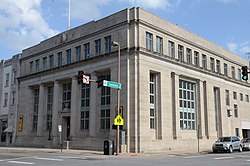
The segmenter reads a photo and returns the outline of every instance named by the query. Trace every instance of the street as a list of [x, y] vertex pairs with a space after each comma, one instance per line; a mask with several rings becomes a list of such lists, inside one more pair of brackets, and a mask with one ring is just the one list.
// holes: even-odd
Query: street
[[185, 166], [213, 166], [217, 165], [224, 166], [243, 166], [250, 165], [250, 151], [246, 152], [238, 153], [240, 152], [228, 153], [214, 153], [201, 155], [191, 154], [187, 155], [183, 154], [178, 155], [160, 154], [152, 154], [132, 155], [108, 156], [97, 154], [71, 154], [56, 152], [22, 151], [8, 150], [0, 150], [0, 166], [11, 166], [30, 165], [43, 166], [47, 165], [54, 166], [80, 166], [84, 165], [101, 166], [111, 166], [115, 165], [122, 166], [152, 166], [152, 165], [156, 166], [160, 165], [171, 166], [175, 165], [177, 166], [185, 164]]

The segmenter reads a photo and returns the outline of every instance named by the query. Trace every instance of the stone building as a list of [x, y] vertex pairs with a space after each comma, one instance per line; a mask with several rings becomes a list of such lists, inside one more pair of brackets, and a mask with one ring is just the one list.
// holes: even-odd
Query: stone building
[[185, 150], [206, 150], [211, 149], [211, 145], [218, 137], [228, 135], [236, 135], [242, 137], [250, 136], [249, 83], [241, 80], [241, 66], [247, 65], [248, 61], [201, 37], [144, 10], [140, 8], [132, 8], [123, 10], [102, 19], [90, 22], [47, 39], [36, 45], [22, 51], [19, 96], [18, 115], [23, 117], [22, 129], [17, 134], [16, 144], [21, 146], [58, 147], [59, 143], [58, 125], [62, 125], [63, 140], [70, 140], [70, 148], [87, 149], [103, 149], [103, 141], [107, 139], [115, 140], [117, 130], [112, 130], [113, 120], [116, 116], [117, 90], [106, 87], [98, 88], [96, 83], [84, 84], [78, 84], [77, 73], [82, 70], [87, 75], [91, 75], [91, 80], [98, 80], [98, 76], [103, 75], [106, 80], [117, 81], [117, 56], [118, 48], [111, 45], [111, 40], [119, 43], [121, 47], [121, 104], [123, 111], [126, 151], [131, 152], [166, 151]]
[[12, 58], [7, 60], [2, 60], [0, 64], [0, 79], [1, 77], [0, 84], [0, 131], [0, 135], [1, 139], [0, 140], [0, 145], [6, 146], [10, 146], [14, 145], [14, 142], [16, 134], [16, 125], [17, 111], [18, 97], [17, 99], [18, 93], [18, 85], [17, 78], [20, 71], [19, 57], [20, 59], [21, 55], [21, 53], [16, 55], [12, 56]]

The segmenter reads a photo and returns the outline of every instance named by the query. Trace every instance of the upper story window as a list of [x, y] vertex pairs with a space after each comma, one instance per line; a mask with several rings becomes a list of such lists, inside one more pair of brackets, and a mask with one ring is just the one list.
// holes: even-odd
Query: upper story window
[[233, 92], [233, 99], [236, 99], [237, 101], [237, 93], [235, 92]]
[[54, 55], [53, 54], [49, 56], [49, 60], [50, 64], [48, 65], [50, 65], [50, 69], [54, 67]]
[[47, 57], [44, 57], [43, 60], [43, 70], [46, 70], [47, 68]]
[[241, 70], [242, 69], [238, 68], [238, 80], [242, 81], [241, 80]]
[[86, 43], [85, 45], [84, 43], [84, 47], [85, 59], [89, 59], [90, 55], [90, 43]]
[[163, 52], [163, 41], [162, 37], [156, 36], [156, 52], [162, 54]]
[[76, 61], [80, 61], [81, 59], [81, 46], [77, 46], [76, 48], [75, 46], [76, 57]]
[[175, 57], [175, 50], [174, 52], [175, 49], [174, 44], [175, 46], [174, 42], [170, 41], [168, 43], [168, 55], [173, 58]]
[[89, 115], [90, 107], [89, 109], [90, 105], [90, 84], [81, 84], [82, 88], [81, 89], [81, 108], [80, 129], [85, 129], [85, 130], [89, 129]]
[[70, 64], [71, 62], [71, 49], [69, 49], [67, 50], [66, 51], [67, 56], [66, 54], [67, 57], [67, 64]]
[[16, 83], [17, 78], [16, 80], [17, 77], [17, 71], [15, 70], [13, 70], [13, 84], [17, 84]]
[[244, 94], [240, 93], [240, 101], [243, 101], [243, 95]]
[[230, 106], [230, 101], [229, 94], [229, 90], [225, 90], [226, 104], [228, 106]]
[[187, 62], [188, 64], [192, 64], [192, 50], [188, 48], [186, 50], [186, 54]]
[[6, 87], [10, 86], [9, 85], [10, 74], [8, 73], [6, 73], [5, 88]]
[[99, 40], [95, 40], [95, 49], [96, 55], [100, 55], [101, 53], [101, 39], [97, 39]]
[[153, 49], [153, 35], [151, 33], [147, 32], [146, 33], [146, 49], [152, 51]]
[[183, 62], [184, 60], [184, 47], [182, 45], [178, 45], [178, 57], [179, 61]]
[[33, 61], [31, 61], [30, 64], [30, 74], [33, 73]]
[[228, 76], [228, 68], [226, 63], [224, 63], [224, 75], [227, 76]]
[[245, 96], [246, 100], [246, 102], [249, 102], [249, 95], [246, 94]]
[[149, 112], [150, 116], [150, 129], [155, 129], [156, 115], [155, 103], [156, 97], [156, 74], [154, 73], [150, 73], [150, 83], [149, 81], [150, 89], [150, 108]]
[[214, 58], [210, 57], [210, 67], [211, 71], [213, 71], [214, 73], [215, 69], [215, 65]]
[[12, 99], [11, 103], [13, 106], [16, 102], [15, 103], [16, 95], [16, 91], [12, 91]]
[[8, 103], [8, 93], [5, 93], [4, 96], [4, 105], [2, 106], [7, 107]]
[[207, 58], [205, 54], [202, 54], [202, 68], [206, 69], [207, 67]]
[[62, 52], [58, 52], [60, 53], [57, 53], [58, 57], [58, 66], [59, 68], [62, 64]]
[[71, 83], [65, 83], [67, 84], [63, 84], [63, 92], [62, 107], [63, 109], [66, 108], [70, 109], [71, 107], [70, 103], [71, 105]]
[[199, 67], [199, 52], [195, 51], [194, 52], [194, 65], [198, 67]]
[[238, 108], [237, 104], [234, 104], [234, 116], [237, 117], [238, 117]]
[[111, 36], [107, 36], [106, 38], [105, 36], [105, 53], [110, 53], [111, 51]]
[[232, 79], [235, 79], [235, 67], [233, 66], [231, 66], [231, 69]]
[[40, 63], [39, 59], [35, 61], [36, 63], [36, 72], [39, 72], [40, 68]]
[[220, 60], [216, 60], [216, 72], [220, 73]]

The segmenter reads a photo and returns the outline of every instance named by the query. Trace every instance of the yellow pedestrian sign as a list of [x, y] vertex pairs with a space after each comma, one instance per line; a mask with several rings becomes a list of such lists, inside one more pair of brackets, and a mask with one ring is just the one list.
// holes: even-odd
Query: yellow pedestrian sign
[[114, 120], [114, 125], [124, 125], [124, 121], [121, 115], [118, 115]]

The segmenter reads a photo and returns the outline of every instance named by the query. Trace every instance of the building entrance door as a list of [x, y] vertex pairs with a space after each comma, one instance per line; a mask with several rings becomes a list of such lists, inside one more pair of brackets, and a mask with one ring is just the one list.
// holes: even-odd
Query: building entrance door
[[68, 141], [69, 139], [70, 141], [70, 117], [63, 117], [62, 121], [63, 125], [62, 123], [63, 131], [63, 139]]

